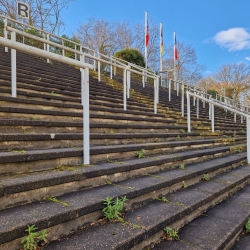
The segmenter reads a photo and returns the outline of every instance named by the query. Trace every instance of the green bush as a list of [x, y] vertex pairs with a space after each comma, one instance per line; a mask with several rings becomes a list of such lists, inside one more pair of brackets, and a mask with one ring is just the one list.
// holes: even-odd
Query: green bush
[[145, 67], [144, 57], [143, 56], [138, 50], [131, 48], [126, 48], [126, 49], [118, 51], [113, 55], [116, 57], [125, 60], [129, 62], [137, 65], [143, 67]]
[[216, 99], [216, 94], [217, 94], [219, 93], [215, 90], [207, 90], [207, 94], [213, 95], [212, 96], [212, 98]]

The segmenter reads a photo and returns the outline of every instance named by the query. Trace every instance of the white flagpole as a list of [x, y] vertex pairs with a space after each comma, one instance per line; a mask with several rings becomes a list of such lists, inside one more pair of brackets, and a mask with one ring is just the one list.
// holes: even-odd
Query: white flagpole
[[[162, 32], [162, 23], [160, 23], [160, 71], [163, 71], [162, 56], [161, 49], [162, 49], [161, 45], [162, 47], [162, 41], [163, 43], [162, 39], [163, 41]], [[162, 86], [162, 81], [163, 83], [162, 78], [162, 72], [161, 75], [161, 88]]]
[[[175, 56], [176, 51], [176, 43], [175, 45], [176, 37], [176, 32], [174, 32], [174, 81], [176, 81], [176, 60], [175, 61], [176, 55]], [[174, 84], [174, 88], [176, 91], [176, 82]]]
[[[145, 65], [146, 69], [146, 75], [147, 73], [147, 52], [146, 39], [147, 33], [148, 19], [148, 11], [146, 11], [145, 16], [145, 63], [146, 67]], [[145, 78], [145, 83], [147, 80], [147, 78]]]

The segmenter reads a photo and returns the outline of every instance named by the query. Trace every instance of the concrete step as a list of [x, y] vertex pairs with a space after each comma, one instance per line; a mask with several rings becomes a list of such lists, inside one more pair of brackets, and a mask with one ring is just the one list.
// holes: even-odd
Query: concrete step
[[[170, 242], [163, 241], [154, 247], [154, 249], [178, 249], [189, 250], [191, 245], [193, 249], [240, 249], [245, 250], [249, 249], [249, 235], [241, 237], [238, 242], [238, 238], [242, 232], [250, 216], [250, 186], [249, 184], [233, 195], [232, 194], [228, 197], [224, 201], [205, 212], [191, 222], [179, 230], [179, 240]], [[237, 178], [244, 173], [243, 167], [231, 172], [232, 176], [230, 182]], [[235, 246], [231, 246], [235, 243]]]
[[[193, 209], [190, 209], [190, 203], [195, 200], [186, 199], [186, 206], [174, 206], [174, 214], [179, 213], [179, 216], [171, 216], [172, 220], [190, 214], [191, 211], [197, 209], [201, 203], [210, 207], [213, 200], [220, 199], [222, 195], [227, 196], [230, 191], [242, 183], [246, 182], [250, 177], [249, 166], [239, 167], [242, 172], [235, 179], [230, 175], [221, 174], [217, 175], [222, 171], [226, 171], [231, 168], [231, 164], [243, 162], [247, 158], [243, 155], [233, 155], [218, 161], [208, 161], [206, 165], [202, 164], [190, 165], [187, 170], [169, 170], [158, 172], [157, 175], [147, 175], [110, 184], [66, 194], [57, 197], [58, 201], [63, 202], [69, 206], [50, 201], [35, 202], [24, 205], [2, 210], [0, 212], [0, 241], [1, 247], [9, 247], [7, 249], [14, 249], [20, 247], [20, 238], [25, 236], [25, 230], [28, 225], [36, 225], [39, 229], [37, 230], [47, 229], [48, 239], [50, 240], [54, 237], [59, 237], [59, 233], [64, 234], [69, 233], [72, 229], [76, 230], [80, 226], [84, 224], [96, 222], [97, 219], [103, 216], [101, 211], [104, 206], [102, 201], [107, 197], [115, 198], [117, 197], [126, 196], [129, 200], [127, 208], [132, 208], [137, 204], [147, 203], [164, 194], [168, 194], [174, 190], [181, 190], [183, 181], [194, 190], [194, 184], [201, 186], [200, 181], [204, 173], [209, 173], [211, 177], [214, 176], [215, 183], [211, 181], [211, 189], [206, 184], [201, 190], [207, 189], [210, 191], [202, 197], [198, 197], [201, 201], [196, 200], [192, 205]], [[174, 204], [170, 203], [158, 202], [158, 209], [162, 208], [160, 213], [153, 213], [150, 208], [151, 220], [154, 216], [154, 223], [149, 223], [150, 228], [140, 229], [140, 233], [146, 234], [149, 237], [161, 229], [164, 224], [169, 225], [169, 216], [164, 215], [163, 211], [169, 215], [170, 210], [166, 208]], [[133, 230], [132, 242], [134, 246], [141, 241], [134, 241], [134, 237], [139, 236]], [[126, 241], [131, 241], [130, 237], [125, 232]], [[228, 175], [230, 179], [230, 183], [224, 183]], [[145, 221], [146, 217], [142, 217], [141, 225]], [[216, 182], [222, 178], [224, 182]], [[129, 213], [124, 216], [128, 218]], [[121, 225], [126, 229], [126, 225]], [[128, 247], [133, 247], [130, 243]], [[88, 248], [92, 250], [97, 248]], [[140, 239], [145, 239], [145, 236]]]
[[[150, 157], [161, 154], [173, 154], [196, 149], [197, 151], [201, 148], [216, 148], [223, 151], [221, 152], [230, 151], [244, 151], [246, 148], [246, 138], [235, 138], [235, 141], [228, 139], [219, 140], [215, 139], [184, 141], [157, 143], [149, 143], [117, 145], [94, 146], [90, 147], [90, 160], [91, 164], [110, 161], [118, 161], [137, 158], [136, 157], [137, 152], [145, 151], [143, 157]], [[83, 165], [83, 149], [79, 147], [43, 149], [31, 150], [26, 150], [24, 145], [23, 147], [16, 151], [0, 152], [0, 175], [4, 175], [10, 173], [23, 173], [26, 171], [35, 171], [52, 169], [60, 165]]]

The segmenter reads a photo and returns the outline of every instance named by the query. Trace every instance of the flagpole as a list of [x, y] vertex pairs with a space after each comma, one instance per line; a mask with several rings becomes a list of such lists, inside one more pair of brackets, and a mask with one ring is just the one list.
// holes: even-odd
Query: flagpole
[[[163, 47], [162, 49], [163, 44], [162, 46], [163, 41], [162, 32], [162, 23], [160, 23], [160, 71], [163, 71], [162, 56], [162, 51]], [[162, 72], [161, 74], [161, 88], [162, 86]]]
[[175, 56], [176, 50], [176, 43], [175, 45], [176, 41], [176, 33], [174, 30], [174, 82], [175, 80], [174, 84], [174, 88], [176, 91], [176, 59], [175, 61], [176, 58], [176, 54]]
[[[145, 65], [146, 71], [147, 69], [147, 43], [146, 45], [147, 37], [146, 39], [147, 35], [147, 30], [148, 22], [147, 24], [148, 20], [148, 11], [146, 11], [145, 16]], [[147, 82], [147, 78], [145, 78], [145, 82]], [[146, 72], [147, 75], [147, 71]]]

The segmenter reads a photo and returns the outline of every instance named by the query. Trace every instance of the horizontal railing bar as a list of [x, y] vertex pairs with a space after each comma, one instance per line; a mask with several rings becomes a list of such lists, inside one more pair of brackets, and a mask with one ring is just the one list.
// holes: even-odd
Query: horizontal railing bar
[[47, 58], [53, 60], [58, 61], [75, 66], [81, 68], [86, 68], [86, 67], [92, 70], [94, 69], [93, 65], [81, 62], [67, 57], [62, 57], [64, 56], [60, 55], [50, 52], [46, 51], [36, 48], [20, 43], [11, 41], [4, 38], [0, 37], [0, 44], [3, 46], [9, 47], [13, 49], [19, 50], [24, 52]]
[[221, 103], [218, 101], [213, 101], [216, 99], [208, 99], [191, 92], [187, 91], [188, 94], [195, 97], [201, 99], [199, 100], [203, 100], [209, 103], [211, 103], [222, 108], [226, 109], [230, 111], [246, 117], [250, 117], [250, 115], [245, 113], [246, 112], [239, 111], [235, 108], [231, 108], [231, 107], [224, 104], [225, 103]]

